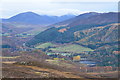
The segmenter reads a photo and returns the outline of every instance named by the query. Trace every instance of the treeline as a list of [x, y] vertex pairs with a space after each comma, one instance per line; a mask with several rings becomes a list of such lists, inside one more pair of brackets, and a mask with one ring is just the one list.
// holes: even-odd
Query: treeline
[[[67, 43], [72, 42], [78, 40], [78, 39], [74, 37], [74, 32], [81, 30], [88, 29], [94, 27], [96, 27], [105, 25], [107, 24], [98, 24], [100, 25], [96, 24], [91, 24], [87, 25], [81, 25], [68, 28], [69, 27], [61, 27], [57, 28], [53, 27], [46, 30], [42, 32], [37, 35], [32, 39], [26, 43], [27, 46], [36, 45], [37, 43], [50, 42], [63, 43]], [[68, 30], [63, 33], [57, 31], [63, 28], [66, 28]]]

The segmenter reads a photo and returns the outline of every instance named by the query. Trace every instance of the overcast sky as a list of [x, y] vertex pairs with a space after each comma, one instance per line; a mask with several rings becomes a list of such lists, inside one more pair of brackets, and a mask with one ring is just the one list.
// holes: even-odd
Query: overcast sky
[[118, 10], [118, 1], [120, 0], [0, 0], [0, 12], [2, 12], [2, 17], [4, 18], [8, 18], [19, 13], [31, 11], [39, 14], [46, 15], [54, 15], [59, 16], [67, 14], [73, 14], [77, 15], [87, 12], [117, 12]]

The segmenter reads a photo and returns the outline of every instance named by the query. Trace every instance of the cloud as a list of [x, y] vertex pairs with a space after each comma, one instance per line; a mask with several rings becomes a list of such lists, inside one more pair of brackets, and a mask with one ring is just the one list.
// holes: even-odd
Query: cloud
[[53, 2], [119, 2], [119, 0], [50, 0]]
[[42, 10], [33, 10], [33, 12], [35, 12], [39, 14], [53, 15], [59, 16], [67, 14], [71, 14], [78, 15], [82, 13], [88, 12], [89, 11], [85, 11], [83, 12], [79, 10], [75, 9], [58, 9], [54, 10], [50, 10], [48, 11]]
[[36, 2], [51, 2], [53, 0], [1, 0], [2, 3], [8, 2], [9, 3], [24, 3], [22, 2], [27, 3], [25, 2], [29, 3], [27, 2], [33, 2], [31, 3]]
[[[104, 1], [108, 1], [108, 0], [89, 0], [89, 1], [87, 0], [2, 0], [0, 3], [0, 7], [1, 9], [1, 5], [2, 5], [2, 9], [1, 10], [0, 8], [0, 12], [2, 12], [2, 17], [3, 17], [7, 18], [17, 14], [20, 13], [24, 12], [31, 11], [35, 12], [39, 14], [53, 15], [62, 16], [60, 15], [70, 14], [74, 14], [76, 15], [81, 14], [86, 12], [90, 12], [94, 11], [99, 12], [117, 11], [118, 7], [117, 8], [117, 3], [112, 3], [114, 2], [110, 3], [104, 3]], [[95, 1], [94, 2], [98, 1], [102, 2], [103, 1], [103, 3], [89, 3], [91, 1]], [[110, 1], [108, 2], [113, 1], [118, 1], [116, 0], [109, 0]], [[88, 3], [78, 3], [81, 2], [82, 2], [83, 1]]]

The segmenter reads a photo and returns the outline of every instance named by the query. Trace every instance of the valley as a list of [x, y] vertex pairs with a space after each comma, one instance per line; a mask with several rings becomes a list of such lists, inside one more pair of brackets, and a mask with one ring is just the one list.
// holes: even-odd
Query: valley
[[[2, 32], [0, 33], [2, 38], [2, 45], [1, 43], [2, 50], [1, 54], [0, 59], [2, 59], [2, 70], [3, 78], [70, 78], [90, 80], [96, 78], [117, 78], [118, 76], [118, 53], [119, 55], [118, 44], [119, 40], [118, 35], [118, 28], [120, 25], [116, 20], [118, 13], [113, 12], [107, 13], [93, 13], [91, 12], [72, 17], [69, 15], [63, 20], [58, 20], [58, 22], [54, 22], [54, 20], [51, 22], [45, 20], [48, 20], [48, 16], [42, 16], [42, 17], [45, 21], [42, 23], [41, 19], [39, 19], [40, 15], [35, 14], [35, 13], [28, 12], [26, 13], [19, 14], [7, 20], [7, 19], [3, 20], [2, 27]], [[26, 18], [28, 15], [34, 17], [33, 19], [37, 19], [38, 21], [34, 22], [31, 25], [29, 20], [27, 17], [26, 21], [21, 21], [21, 17], [22, 17]], [[41, 23], [39, 24], [39, 20]], [[49, 22], [49, 27], [48, 25]]]

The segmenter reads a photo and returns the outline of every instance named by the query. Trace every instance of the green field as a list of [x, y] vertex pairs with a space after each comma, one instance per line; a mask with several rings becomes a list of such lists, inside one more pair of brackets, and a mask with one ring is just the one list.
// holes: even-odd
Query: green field
[[54, 48], [52, 48], [48, 49], [56, 52], [67, 52], [80, 53], [84, 51], [94, 51], [92, 49], [80, 46], [81, 45], [71, 44], [70, 45], [66, 45]]
[[44, 49], [49, 47], [53, 47], [57, 45], [54, 44], [49, 42], [48, 43], [44, 43], [37, 46], [34, 48], [40, 48]]

